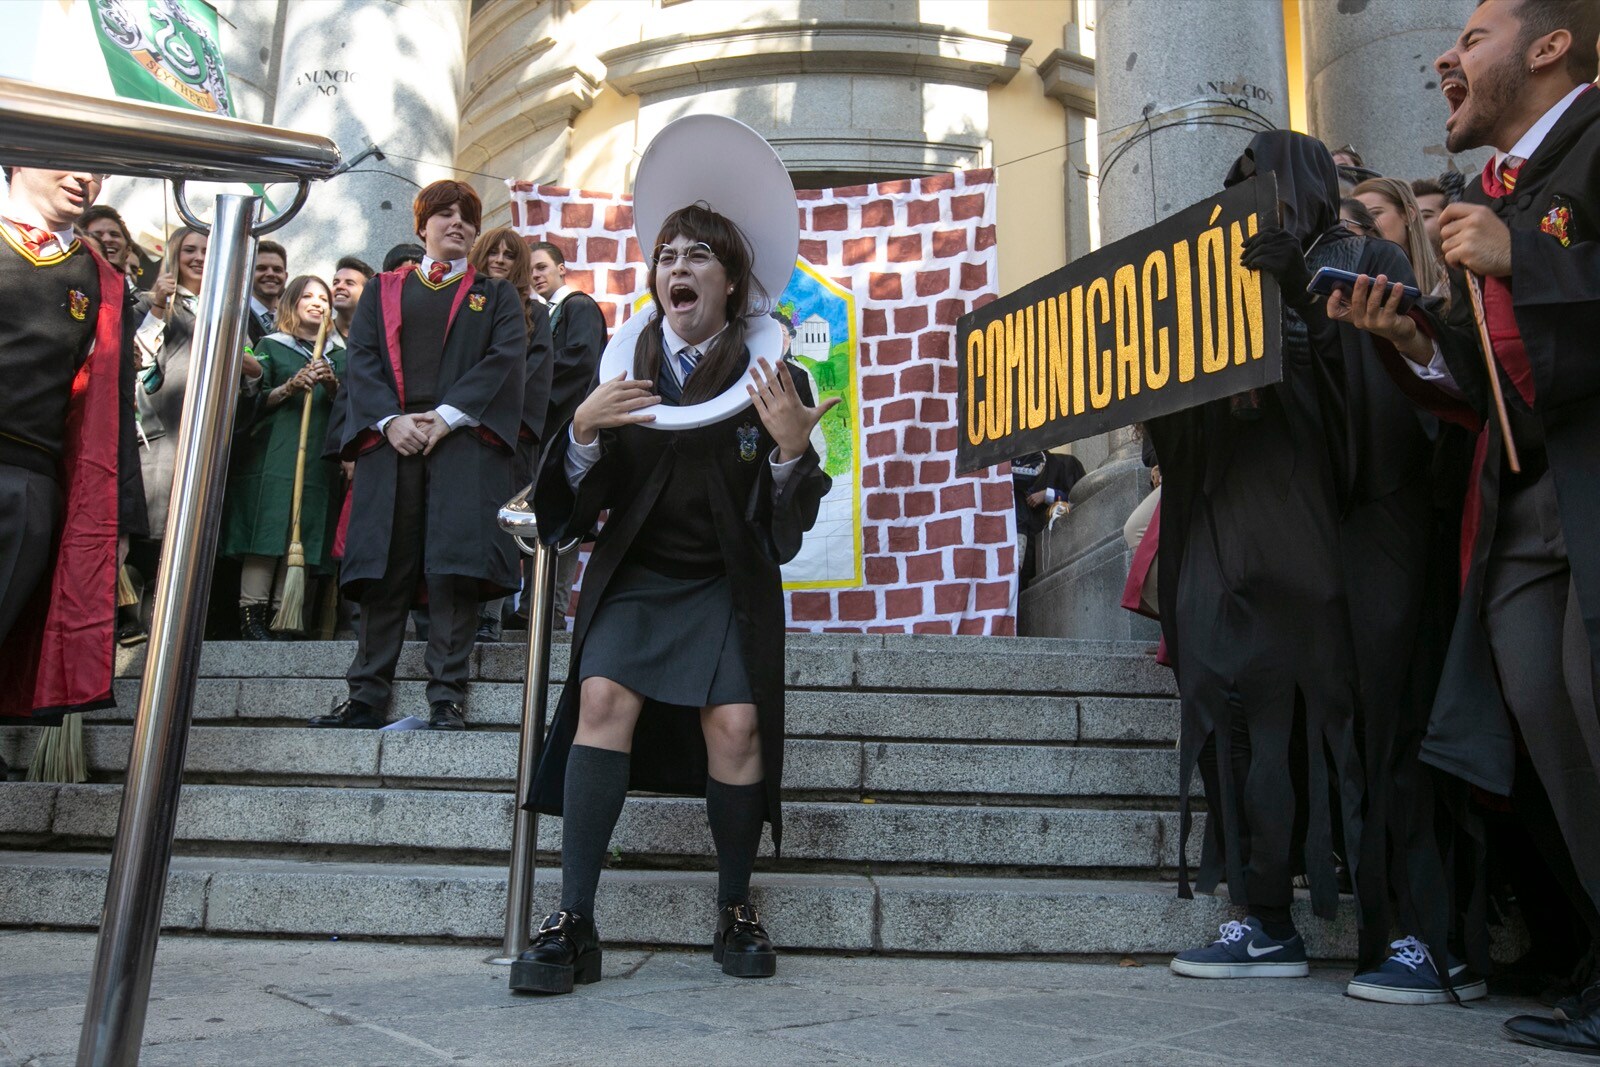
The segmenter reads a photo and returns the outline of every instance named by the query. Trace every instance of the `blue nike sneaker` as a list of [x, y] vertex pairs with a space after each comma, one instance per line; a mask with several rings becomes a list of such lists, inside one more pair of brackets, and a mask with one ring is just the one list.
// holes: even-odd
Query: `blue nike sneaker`
[[[1451, 992], [1445, 988], [1436, 963], [1426, 945], [1410, 935], [1390, 944], [1395, 953], [1375, 970], [1355, 977], [1347, 985], [1347, 996], [1382, 1003], [1416, 1005], [1448, 1003], [1452, 1001]], [[1445, 961], [1456, 998], [1462, 1001], [1479, 999], [1487, 995], [1486, 982], [1463, 963], [1453, 960], [1447, 955]]]
[[1221, 936], [1208, 946], [1184, 951], [1174, 957], [1169, 966], [1174, 973], [1191, 977], [1213, 979], [1244, 978], [1288, 978], [1309, 976], [1309, 968], [1303, 940], [1298, 933], [1283, 942], [1266, 935], [1259, 920], [1248, 916], [1243, 922], [1230, 921], [1219, 928]]

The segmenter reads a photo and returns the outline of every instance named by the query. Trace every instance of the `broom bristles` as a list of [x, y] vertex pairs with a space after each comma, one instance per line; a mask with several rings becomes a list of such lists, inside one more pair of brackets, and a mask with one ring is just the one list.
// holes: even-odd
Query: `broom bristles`
[[297, 632], [303, 630], [303, 619], [306, 584], [306, 575], [304, 566], [289, 566], [286, 571], [282, 600], [278, 611], [271, 623], [271, 629], [281, 632]]
[[116, 589], [116, 606], [120, 608], [136, 606], [139, 602], [139, 595], [133, 583], [126, 565], [121, 565], [118, 570]]
[[65, 717], [61, 725], [43, 729], [27, 772], [27, 781], [67, 783], [77, 784], [88, 780], [81, 714], [72, 714]]

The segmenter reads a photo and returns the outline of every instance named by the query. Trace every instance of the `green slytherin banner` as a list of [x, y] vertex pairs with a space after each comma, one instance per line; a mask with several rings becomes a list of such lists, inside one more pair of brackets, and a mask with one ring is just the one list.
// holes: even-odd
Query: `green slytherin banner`
[[232, 116], [233, 110], [221, 48], [217, 12], [201, 0], [92, 0], [96, 32], [115, 92], [119, 97], [199, 110], [216, 115]]

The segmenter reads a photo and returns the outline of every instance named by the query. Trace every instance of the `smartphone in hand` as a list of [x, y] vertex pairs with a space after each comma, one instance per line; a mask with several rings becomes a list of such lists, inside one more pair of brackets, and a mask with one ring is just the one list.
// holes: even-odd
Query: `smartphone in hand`
[[[1308, 292], [1327, 297], [1340, 290], [1348, 297], [1360, 275], [1350, 271], [1329, 267], [1322, 267], [1317, 270], [1307, 287]], [[1421, 298], [1420, 290], [1413, 286], [1405, 285], [1398, 309], [1398, 314], [1405, 315]]]

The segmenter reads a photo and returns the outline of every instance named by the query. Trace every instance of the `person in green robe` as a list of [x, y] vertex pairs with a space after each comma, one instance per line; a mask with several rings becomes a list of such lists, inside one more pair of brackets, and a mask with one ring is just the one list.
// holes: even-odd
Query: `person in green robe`
[[300, 532], [308, 576], [324, 576], [334, 572], [332, 553], [340, 475], [334, 462], [321, 458], [323, 440], [346, 358], [337, 330], [330, 330], [321, 360], [313, 361], [315, 340], [323, 318], [331, 313], [330, 288], [316, 276], [304, 275], [289, 281], [279, 306], [278, 331], [262, 338], [253, 351], [262, 369], [257, 417], [239, 446], [244, 450], [233, 465], [227, 493], [221, 554], [241, 561], [241, 634], [247, 640], [271, 640], [268, 621], [281, 604], [287, 567], [285, 558], [291, 538], [292, 505], [305, 396], [312, 397], [301, 506]]

